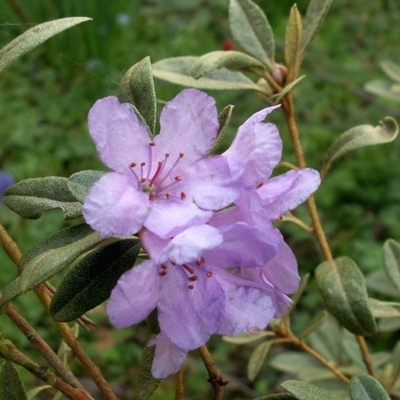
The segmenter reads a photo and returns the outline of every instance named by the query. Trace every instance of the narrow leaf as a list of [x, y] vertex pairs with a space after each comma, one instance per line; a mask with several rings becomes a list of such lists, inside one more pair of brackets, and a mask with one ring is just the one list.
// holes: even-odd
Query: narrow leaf
[[67, 185], [69, 190], [75, 198], [75, 199], [81, 203], [83, 203], [85, 199], [93, 185], [104, 173], [104, 172], [96, 170], [83, 170], [85, 171], [80, 171], [70, 176], [67, 182]]
[[83, 17], [70, 17], [55, 20], [43, 23], [31, 28], [13, 40], [0, 50], [0, 73], [10, 65], [15, 60], [39, 45], [48, 39], [69, 28], [80, 23], [91, 20], [91, 18]]
[[150, 130], [154, 135], [156, 126], [156, 96], [151, 64], [149, 57], [145, 57], [145, 58], [131, 67], [126, 73], [122, 79], [119, 88], [118, 97], [121, 102], [125, 102], [134, 105], [136, 110], [140, 113]]
[[43, 178], [34, 178], [21, 181], [8, 188], [3, 199], [5, 204], [13, 211], [26, 218], [37, 219], [46, 211], [54, 209], [61, 209], [66, 219], [73, 219], [81, 216], [81, 211], [82, 205], [76, 199], [70, 191], [68, 185], [68, 179], [63, 177], [47, 177]]
[[312, 41], [316, 34], [319, 30], [329, 10], [333, 0], [311, 0], [307, 9], [303, 25], [304, 27], [301, 44], [301, 56], [304, 56], [305, 51], [308, 46]]
[[351, 400], [390, 400], [390, 397], [380, 383], [372, 377], [368, 375], [360, 375], [352, 378], [350, 382], [350, 386], [349, 391]]
[[[268, 337], [271, 336], [271, 332], [265, 331], [261, 331], [254, 334], [243, 333], [232, 337], [224, 336], [223, 339], [224, 341], [235, 344], [246, 344], [254, 342]], [[273, 332], [272, 335], [274, 335]]]
[[305, 75], [304, 75], [302, 76], [301, 76], [284, 87], [281, 92], [280, 92], [274, 97], [273, 95], [272, 97], [274, 104], [278, 104], [284, 96], [285, 96], [294, 89], [297, 84], [304, 78], [305, 78]]
[[369, 298], [369, 305], [372, 313], [375, 318], [389, 318], [400, 317], [400, 312], [399, 310], [395, 308], [395, 306], [400, 307], [400, 303], [390, 302], [383, 301], [371, 298]]
[[302, 20], [296, 4], [291, 7], [288, 23], [286, 28], [285, 37], [285, 46], [284, 50], [285, 54], [285, 59], [288, 69], [292, 70], [296, 68], [298, 61], [300, 50], [301, 41], [302, 33]]
[[376, 332], [377, 327], [371, 311], [369, 307], [368, 298], [364, 277], [355, 262], [349, 258], [345, 257], [340, 257], [334, 260], [321, 263], [317, 268], [315, 274], [317, 284], [327, 308], [338, 320], [343, 326], [351, 332], [357, 335], [367, 336]]
[[138, 379], [138, 400], [146, 400], [150, 398], [159, 385], [161, 381], [160, 379], [157, 379], [152, 376], [151, 369], [154, 357], [155, 351], [155, 345], [150, 347], [145, 347], [143, 353], [141, 361], [139, 366]]
[[141, 245], [137, 239], [125, 239], [110, 243], [94, 250], [85, 255], [76, 262], [62, 281], [54, 295], [50, 307], [50, 312], [57, 321], [66, 322], [76, 319], [85, 313], [103, 302], [109, 297], [119, 278], [123, 273], [132, 268], [139, 252]]
[[193, 65], [199, 57], [185, 56], [162, 60], [153, 64], [153, 75], [158, 78], [166, 81], [185, 86], [202, 89], [225, 90], [255, 90], [265, 92], [261, 86], [256, 84], [240, 72], [234, 72], [224, 68], [213, 71], [198, 79], [193, 78], [191, 72]]
[[27, 400], [26, 392], [18, 371], [12, 362], [6, 361], [3, 365], [0, 374], [0, 400]]
[[387, 275], [392, 283], [396, 286], [400, 292], [400, 244], [392, 239], [388, 239], [384, 244], [383, 248], [384, 260], [384, 264]]
[[273, 394], [255, 398], [255, 399], [252, 400], [297, 400], [297, 398], [292, 395], [288, 393], [279, 393], [277, 394]]
[[378, 126], [367, 125], [367, 124], [354, 127], [344, 133], [337, 139], [336, 139], [327, 152], [324, 159], [324, 166], [322, 171], [322, 175], [325, 175], [331, 163], [336, 159], [346, 153], [362, 147], [391, 142], [397, 137], [399, 129], [396, 120], [391, 117], [385, 117]]
[[6, 302], [42, 283], [68, 265], [83, 253], [102, 241], [101, 237], [86, 224], [82, 224], [64, 229], [52, 235], [35, 246], [35, 247], [25, 254], [20, 263], [19, 267], [22, 272], [20, 276], [10, 283], [5, 289], [2, 297], [0, 300], [0, 306], [4, 305]]
[[258, 374], [268, 354], [270, 347], [274, 344], [274, 340], [270, 340], [262, 343], [257, 346], [253, 351], [249, 359], [247, 370], [247, 375], [250, 381], [254, 380]]
[[387, 75], [389, 77], [395, 81], [399, 83], [400, 83], [400, 64], [388, 60], [384, 60], [380, 62], [380, 65], [383, 70]]
[[214, 154], [217, 150], [224, 135], [226, 131], [231, 118], [234, 106], [232, 105], [227, 105], [222, 111], [219, 115], [218, 117], [219, 123], [219, 127], [216, 139], [214, 142], [212, 149], [210, 150], [210, 154]]
[[259, 60], [271, 70], [274, 59], [275, 47], [273, 31], [262, 9], [256, 4], [250, 0], [230, 0], [229, 13], [230, 28], [234, 41], [245, 51]]
[[262, 63], [255, 58], [242, 52], [231, 50], [233, 51], [215, 51], [204, 55], [200, 57], [194, 63], [191, 70], [192, 76], [197, 79], [208, 73], [225, 67], [230, 70], [236, 71], [240, 70], [245, 71], [257, 70], [264, 71], [265, 67]]
[[38, 394], [43, 391], [49, 389], [53, 389], [53, 387], [49, 385], [43, 385], [32, 389], [27, 392], [27, 399], [30, 400], [35, 399]]
[[368, 82], [365, 86], [365, 90], [376, 95], [389, 100], [400, 102], [400, 91], [399, 84], [393, 84], [388, 81], [377, 79], [379, 80], [375, 80]]
[[304, 338], [309, 335], [317, 329], [326, 319], [328, 315], [328, 313], [324, 310], [323, 310], [317, 314], [309, 323], [300, 334], [299, 337], [300, 339]]
[[282, 383], [281, 386], [296, 397], [296, 399], [301, 400], [343, 400], [344, 398], [333, 393], [333, 392], [323, 389], [311, 384], [294, 380], [289, 380]]

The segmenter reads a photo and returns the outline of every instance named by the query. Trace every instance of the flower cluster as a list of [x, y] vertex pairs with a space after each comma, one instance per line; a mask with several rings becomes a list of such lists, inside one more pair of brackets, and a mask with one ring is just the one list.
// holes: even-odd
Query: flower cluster
[[270, 107], [256, 113], [240, 127], [229, 149], [220, 155], [209, 155], [219, 130], [218, 116], [214, 100], [206, 94], [194, 89], [185, 89], [165, 106], [160, 116], [160, 133], [153, 138], [130, 104], [122, 104], [113, 96], [97, 101], [89, 113], [89, 129], [103, 163], [111, 169], [94, 185], [84, 203], [83, 214], [88, 224], [104, 237], [137, 234], [150, 257], [122, 275], [112, 293], [107, 310], [111, 323], [117, 327], [126, 327], [140, 322], [156, 309], [161, 332], [148, 344], [156, 346], [152, 372], [156, 378], [163, 378], [177, 371], [189, 351], [203, 346], [213, 334], [232, 335], [264, 329], [272, 318], [279, 317], [291, 302], [287, 295], [297, 291], [299, 280], [296, 259], [272, 221], [301, 203], [320, 185], [319, 173], [311, 169], [293, 171], [271, 178], [272, 171], [281, 159], [282, 143], [276, 125], [262, 122], [275, 107]]

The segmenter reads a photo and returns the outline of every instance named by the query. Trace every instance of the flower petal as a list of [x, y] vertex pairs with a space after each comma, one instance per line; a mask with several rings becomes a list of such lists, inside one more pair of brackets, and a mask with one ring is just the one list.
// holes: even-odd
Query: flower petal
[[274, 124], [261, 122], [275, 107], [270, 107], [256, 113], [251, 117], [239, 128], [238, 132], [229, 149], [222, 155], [227, 158], [232, 175], [241, 181], [244, 187], [255, 187], [259, 184], [266, 181], [272, 173], [273, 168], [277, 165], [280, 160], [282, 151], [282, 142], [277, 128]]
[[232, 178], [231, 172], [226, 158], [222, 156], [211, 156], [198, 161], [186, 170], [184, 191], [191, 200], [199, 207], [208, 210], [219, 210], [233, 203], [240, 193], [242, 189], [238, 182]]
[[[222, 320], [222, 312], [224, 308], [224, 294], [217, 280], [212, 277], [207, 277], [206, 271], [196, 270], [198, 280], [194, 282], [190, 282], [182, 267], [177, 266], [168, 269], [168, 273], [164, 276], [160, 278], [161, 286], [160, 300], [158, 308], [158, 315], [161, 331], [176, 345], [185, 350], [191, 350], [199, 347], [206, 343], [212, 334], [216, 332]], [[189, 289], [189, 284], [193, 284], [193, 289]]]
[[113, 290], [111, 294], [110, 300], [107, 306], [107, 313], [111, 322], [115, 327], [122, 328], [130, 326], [138, 323], [145, 319], [155, 308], [158, 302], [159, 288], [159, 277], [155, 263], [152, 261], [144, 261], [144, 262], [128, 271], [120, 277], [116, 286]]
[[185, 230], [173, 238], [164, 249], [160, 257], [160, 262], [172, 261], [180, 265], [198, 260], [206, 250], [209, 250], [217, 246], [222, 243], [223, 239], [218, 229], [208, 225], [196, 225]]
[[158, 146], [168, 152], [181, 152], [185, 154], [185, 159], [192, 160], [196, 160], [207, 154], [212, 147], [216, 138], [219, 125], [217, 111], [214, 99], [205, 93], [195, 89], [185, 89], [163, 107], [160, 117], [160, 134], [154, 138]]
[[187, 355], [187, 351], [182, 349], [177, 346], [171, 341], [162, 333], [159, 334], [148, 343], [149, 346], [156, 345], [154, 360], [152, 366], [152, 375], [157, 379], [162, 379], [168, 376], [177, 372], [184, 361]]
[[262, 273], [269, 282], [275, 287], [285, 293], [290, 294], [295, 292], [298, 290], [300, 279], [298, 272], [297, 263], [295, 256], [289, 247], [284, 241], [282, 236], [282, 239], [279, 244], [278, 252], [265, 266], [261, 268]]
[[114, 172], [110, 172], [102, 176], [93, 186], [83, 205], [83, 215], [87, 223], [103, 237], [109, 237], [115, 235], [131, 235], [139, 231], [143, 224], [148, 213], [147, 205], [148, 201], [145, 194], [139, 191], [135, 190], [134, 184], [128, 175], [125, 175]]
[[97, 149], [100, 158], [103, 163], [110, 168], [116, 171], [126, 171], [132, 162], [141, 162], [147, 160], [149, 144], [151, 140], [146, 127], [139, 119], [130, 105], [126, 103], [120, 103], [116, 96], [110, 96], [97, 101], [90, 110], [88, 118], [89, 130]]
[[229, 273], [222, 271], [218, 271], [215, 275], [215, 277], [221, 285], [225, 293], [226, 300], [223, 320], [218, 332], [219, 334], [233, 336], [243, 332], [254, 333], [265, 328], [275, 315], [275, 308], [273, 303], [267, 292], [258, 288], [246, 285], [246, 280], [242, 279], [243, 285], [238, 284], [240, 278], [236, 277]]
[[257, 190], [269, 219], [275, 219], [277, 218], [286, 212], [295, 208], [306, 200], [318, 187], [321, 182], [319, 172], [311, 168], [307, 168], [299, 171], [292, 170], [271, 179], [260, 188]]
[[144, 224], [146, 228], [153, 232], [162, 238], [169, 238], [175, 235], [192, 225], [206, 223], [211, 217], [213, 212], [202, 210], [197, 207], [193, 202], [188, 199], [180, 201], [168, 200], [157, 200], [151, 203], [151, 207], [147, 218]]

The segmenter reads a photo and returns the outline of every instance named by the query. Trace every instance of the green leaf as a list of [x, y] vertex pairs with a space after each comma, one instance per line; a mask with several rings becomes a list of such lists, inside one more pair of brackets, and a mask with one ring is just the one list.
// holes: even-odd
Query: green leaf
[[392, 283], [396, 286], [399, 291], [400, 289], [400, 244], [392, 239], [389, 239], [385, 241], [383, 248], [384, 258], [384, 264], [387, 275]]
[[83, 17], [71, 17], [67, 18], [64, 18], [42, 23], [28, 30], [10, 42], [0, 50], [0, 73], [10, 65], [15, 60], [47, 40], [48, 39], [69, 28], [80, 23], [91, 20], [91, 18]]
[[379, 144], [388, 143], [396, 139], [399, 130], [398, 125], [395, 119], [391, 117], [385, 117], [378, 126], [367, 125], [367, 124], [356, 126], [345, 132], [338, 138], [334, 142], [328, 150], [324, 159], [324, 165], [321, 174], [325, 175], [332, 162], [346, 153], [362, 147]]
[[122, 274], [133, 267], [141, 246], [139, 240], [135, 239], [126, 239], [116, 241], [98, 248], [86, 254], [75, 263], [62, 281], [54, 295], [50, 307], [50, 312], [56, 321], [67, 322], [76, 319], [88, 311], [106, 300]]
[[252, 400], [296, 400], [296, 397], [288, 393], [279, 393], [277, 394], [273, 394], [255, 398], [255, 399]]
[[365, 90], [376, 95], [389, 100], [400, 102], [400, 84], [394, 84], [384, 80], [378, 79], [369, 82], [364, 86]]
[[400, 84], [400, 64], [388, 60], [384, 60], [379, 63], [381, 67], [388, 77], [389, 77]]
[[0, 374], [0, 400], [27, 400], [26, 392], [18, 371], [12, 362], [6, 361], [3, 365]]
[[300, 53], [303, 58], [305, 51], [308, 46], [312, 41], [316, 34], [319, 30], [329, 10], [333, 0], [311, 0], [307, 9], [303, 24], [304, 28], [302, 36]]
[[209, 154], [214, 154], [217, 150], [220, 143], [221, 142], [226, 131], [231, 118], [234, 106], [232, 105], [227, 105], [222, 111], [219, 115], [218, 117], [219, 123], [219, 127], [216, 138], [214, 142], [213, 146], [210, 151]]
[[0, 307], [8, 301], [17, 296], [31, 289], [35, 286], [42, 283], [68, 265], [82, 254], [102, 241], [102, 238], [86, 224], [80, 224], [62, 230], [52, 235], [38, 244], [28, 252], [24, 256], [20, 262], [21, 275], [9, 284], [5, 289], [2, 297], [0, 300]]
[[156, 96], [152, 71], [150, 57], [145, 57], [145, 58], [131, 67], [123, 77], [119, 86], [118, 97], [120, 102], [131, 103], [143, 118], [151, 132], [155, 135], [156, 123]]
[[271, 332], [267, 331], [261, 331], [254, 334], [243, 333], [232, 337], [227, 336], [223, 336], [223, 340], [230, 343], [237, 344], [246, 344], [254, 342], [271, 336]]
[[389, 318], [400, 317], [400, 312], [399, 310], [395, 308], [395, 306], [400, 307], [400, 303], [383, 301], [371, 298], [369, 298], [369, 305], [372, 313], [375, 318]]
[[193, 65], [200, 58], [191, 56], [181, 56], [162, 60], [153, 64], [153, 75], [158, 78], [175, 84], [202, 89], [223, 90], [255, 90], [265, 92], [263, 87], [256, 84], [240, 72], [234, 72], [224, 68], [208, 73], [204, 76], [198, 79], [193, 78], [191, 72]]
[[105, 172], [96, 170], [83, 170], [85, 171], [80, 171], [70, 176], [67, 182], [67, 185], [69, 190], [75, 198], [77, 200], [81, 203], [83, 203], [85, 199], [92, 187], [95, 182], [101, 178], [101, 176], [105, 174]]
[[26, 218], [37, 219], [46, 211], [54, 209], [60, 209], [64, 212], [65, 219], [73, 219], [81, 216], [81, 210], [82, 206], [71, 193], [68, 186], [68, 179], [63, 177], [47, 177], [43, 178], [34, 178], [21, 181], [8, 188], [4, 197], [4, 203], [13, 211]]
[[296, 397], [296, 399], [301, 400], [343, 400], [344, 398], [330, 391], [323, 389], [311, 384], [294, 380], [289, 380], [282, 383], [281, 386]]
[[259, 60], [271, 70], [273, 65], [275, 49], [274, 37], [272, 29], [264, 13], [260, 7], [250, 0], [230, 0], [229, 13], [230, 28], [234, 41], [245, 51]]
[[285, 46], [284, 50], [285, 54], [285, 59], [287, 66], [290, 70], [297, 69], [298, 60], [299, 58], [300, 48], [302, 33], [302, 20], [296, 4], [291, 7], [288, 23], [286, 28], [285, 37]]
[[53, 387], [49, 385], [41, 385], [43, 386], [39, 386], [28, 391], [27, 392], [27, 399], [30, 400], [35, 399], [38, 394], [43, 391], [49, 389], [53, 390]]
[[315, 274], [317, 284], [327, 308], [338, 320], [344, 327], [354, 334], [365, 336], [373, 334], [377, 331], [377, 327], [371, 311], [369, 307], [368, 298], [364, 277], [355, 262], [347, 257], [339, 257], [334, 260], [321, 263], [316, 269]]
[[358, 376], [355, 376], [351, 379], [349, 391], [351, 400], [390, 400], [389, 396], [380, 383], [372, 377], [368, 375], [362, 375]]
[[155, 351], [155, 345], [150, 347], [145, 347], [143, 353], [141, 361], [139, 366], [138, 379], [138, 388], [137, 390], [138, 400], [146, 400], [150, 398], [159, 385], [161, 381], [160, 379], [157, 379], [152, 376], [151, 369], [154, 357]]
[[294, 89], [297, 84], [304, 78], [305, 78], [305, 75], [301, 76], [284, 87], [281, 92], [278, 93], [278, 94], [271, 97], [273, 100], [274, 104], [278, 104], [284, 96]]
[[265, 71], [265, 66], [255, 58], [248, 55], [242, 52], [231, 50], [233, 51], [215, 51], [204, 55], [198, 58], [198, 60], [194, 62], [191, 70], [192, 76], [197, 79], [208, 73], [225, 67], [230, 70], [244, 70], [255, 71], [253, 70]]
[[326, 319], [328, 315], [328, 313], [324, 310], [322, 310], [322, 311], [318, 313], [315, 316], [302, 331], [299, 336], [300, 339], [304, 338], [309, 335], [317, 329]]
[[249, 359], [247, 367], [247, 375], [249, 380], [254, 381], [259, 372], [268, 354], [270, 347], [275, 343], [273, 339], [259, 344], [253, 351]]

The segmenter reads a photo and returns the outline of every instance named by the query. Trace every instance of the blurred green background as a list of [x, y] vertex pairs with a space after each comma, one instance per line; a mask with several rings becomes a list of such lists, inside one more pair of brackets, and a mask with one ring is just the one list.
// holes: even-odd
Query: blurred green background
[[[67, 176], [82, 169], [102, 168], [87, 130], [86, 117], [91, 105], [99, 98], [116, 92], [120, 78], [131, 65], [149, 54], [153, 62], [169, 57], [183, 55], [199, 55], [223, 48], [223, 42], [229, 39], [228, 0], [83, 0], [3, 0], [1, 5], [0, 47], [35, 24], [57, 18], [71, 16], [87, 16], [93, 19], [56, 36], [16, 62], [0, 76], [0, 168], [11, 172], [16, 180], [51, 175]], [[400, 62], [399, 44], [400, 4], [397, 0], [335, 0], [322, 29], [310, 48], [301, 72], [307, 76], [296, 89], [296, 110], [309, 166], [320, 168], [325, 151], [339, 134], [353, 126], [365, 123], [376, 125], [385, 115], [400, 117], [400, 105], [383, 101], [365, 92], [362, 87], [366, 82], [384, 76], [377, 63], [384, 58]], [[356, 260], [365, 274], [382, 270], [382, 242], [389, 237], [400, 240], [400, 145], [396, 142], [352, 153], [335, 163], [317, 195], [321, 215], [335, 255], [346, 255]], [[122, 400], [133, 397], [138, 362], [147, 334], [144, 326], [119, 331], [111, 329], [100, 307], [90, 315], [99, 325], [98, 332], [80, 332], [86, 346]], [[209, 345], [230, 381], [227, 398], [239, 399], [255, 397], [275, 388], [278, 374], [266, 365], [256, 382], [249, 382], [246, 377], [246, 366], [251, 347], [230, 345], [215, 337]], [[65, 224], [59, 212], [50, 212], [37, 221], [23, 220], [0, 204], [0, 219], [23, 251]], [[227, 136], [231, 139], [239, 125], [254, 112], [265, 106], [254, 93], [236, 91], [222, 92], [210, 91], [221, 110], [227, 103], [236, 105]], [[314, 242], [298, 227], [280, 224], [299, 260], [301, 273], [312, 272], [321, 259]], [[284, 31], [292, 2], [258, 0], [276, 33], [277, 61], [283, 61]], [[43, 335], [55, 345], [58, 340], [45, 313], [28, 293], [15, 303]], [[195, 354], [188, 362], [187, 399], [204, 399], [207, 375]], [[321, 305], [321, 298], [311, 284], [302, 302], [294, 323], [300, 329]], [[2, 332], [12, 338], [25, 350], [29, 349], [26, 339], [2, 315], [0, 324]], [[275, 112], [271, 119], [279, 126], [284, 142], [284, 161], [294, 161], [283, 117]], [[1, 251], [0, 290], [16, 276], [15, 268]], [[165, 102], [183, 88], [156, 80], [157, 96]], [[154, 399], [173, 399], [173, 381], [167, 379], [155, 394]], [[296, 5], [304, 16], [308, 0], [299, 0]], [[24, 374], [29, 389], [35, 383]], [[296, 213], [301, 217], [305, 216], [305, 208], [300, 208]]]

